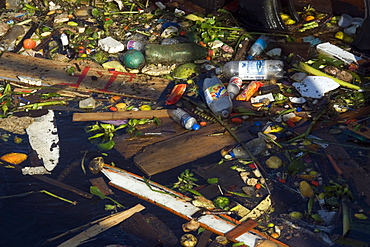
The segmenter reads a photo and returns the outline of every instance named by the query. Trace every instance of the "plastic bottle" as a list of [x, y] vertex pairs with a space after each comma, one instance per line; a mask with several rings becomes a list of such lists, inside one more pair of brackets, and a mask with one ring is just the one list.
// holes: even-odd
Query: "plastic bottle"
[[248, 52], [247, 60], [251, 60], [256, 56], [260, 55], [265, 49], [267, 45], [268, 41], [268, 37], [264, 35], [261, 35], [255, 42], [251, 47]]
[[62, 45], [62, 51], [61, 53], [66, 55], [69, 58], [74, 58], [76, 55], [76, 51], [72, 48], [69, 45], [69, 40], [68, 36], [64, 33], [63, 32], [60, 36], [60, 40]]
[[[245, 144], [247, 148], [251, 153], [254, 156], [260, 154], [266, 150], [268, 148], [264, 139], [258, 137], [258, 138], [253, 139]], [[246, 159], [251, 158], [249, 154], [246, 152], [242, 146], [238, 146], [234, 148], [228, 153], [232, 158]]]
[[176, 108], [172, 113], [172, 117], [175, 121], [181, 125], [186, 129], [191, 130], [196, 130], [200, 129], [200, 125], [197, 124], [197, 120], [189, 114], [184, 110], [180, 108]]
[[278, 79], [282, 78], [284, 74], [283, 68], [285, 64], [279, 60], [253, 60], [251, 61], [232, 61], [228, 62], [223, 66], [222, 71], [223, 75], [227, 78], [230, 78], [234, 76], [238, 76], [243, 80], [267, 80], [275, 78]]
[[14, 44], [18, 37], [26, 33], [22, 25], [15, 25], [5, 34], [0, 42], [0, 52], [4, 52], [9, 50], [10, 47], [11, 49], [13, 42]]
[[242, 80], [238, 77], [235, 76], [230, 78], [229, 83], [227, 87], [227, 90], [229, 94], [231, 99], [232, 99], [237, 95], [239, 94], [241, 86], [242, 86]]
[[127, 50], [131, 50], [132, 49], [142, 51], [144, 51], [145, 47], [145, 44], [143, 42], [134, 40], [129, 40], [125, 42], [124, 43], [125, 47], [126, 45]]
[[206, 102], [211, 111], [216, 115], [220, 116], [224, 118], [228, 117], [232, 110], [232, 102], [227, 90], [223, 83], [220, 80], [216, 75], [212, 75], [204, 79], [203, 84], [203, 90]]
[[192, 43], [182, 43], [180, 44], [171, 44], [167, 45], [153, 44], [147, 44], [145, 48], [145, 53], [146, 61], [150, 63], [180, 63], [189, 62], [200, 59], [203, 59], [213, 54], [212, 50], [208, 50], [208, 49], [199, 45]]

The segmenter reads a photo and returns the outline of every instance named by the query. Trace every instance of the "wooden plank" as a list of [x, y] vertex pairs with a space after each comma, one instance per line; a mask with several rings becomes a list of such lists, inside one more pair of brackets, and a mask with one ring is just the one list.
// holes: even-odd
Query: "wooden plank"
[[[170, 81], [159, 77], [154, 77], [142, 74], [137, 74], [117, 72], [111, 72], [102, 68], [92, 67], [91, 63], [88, 63], [82, 60], [69, 63], [33, 57], [7, 52], [0, 57], [0, 78], [3, 79], [30, 86], [31, 84], [19, 81], [18, 76], [22, 76], [40, 80], [42, 78], [42, 86], [49, 85], [65, 85], [69, 88], [77, 90], [95, 92], [100, 92], [144, 99], [153, 100], [157, 100]], [[69, 67], [75, 67], [75, 72], [74, 76], [69, 76], [65, 70]]]
[[223, 129], [219, 124], [212, 124], [195, 131], [190, 131], [175, 137], [147, 146], [142, 153], [137, 154], [134, 158], [135, 164], [145, 173], [150, 176], [177, 167], [186, 163], [191, 162], [218, 151], [225, 146], [234, 144], [237, 142], [227, 133], [222, 135], [212, 136], [212, 134], [221, 132]]
[[86, 230], [72, 238], [66, 241], [59, 245], [57, 246], [60, 247], [74, 247], [79, 245], [85, 241], [103, 232], [120, 223], [133, 215], [134, 213], [139, 212], [145, 209], [145, 207], [139, 204], [135, 206], [118, 214], [113, 217], [104, 220]]
[[241, 235], [251, 230], [257, 226], [258, 226], [258, 223], [255, 221], [250, 219], [244, 222], [243, 222], [225, 234], [225, 237], [229, 239], [234, 240]]
[[108, 112], [86, 113], [75, 113], [74, 112], [72, 121], [96, 121], [111, 120], [132, 119], [137, 119], [148, 118], [150, 119], [154, 117], [161, 118], [165, 118], [170, 117], [170, 113], [171, 109], [163, 109], [161, 110], [139, 111], [126, 111]]
[[[343, 171], [343, 175], [345, 179], [352, 182], [356, 188], [357, 192], [365, 195], [365, 202], [370, 205], [370, 182], [369, 175], [347, 152], [344, 148], [338, 145], [329, 145], [325, 150], [326, 153], [330, 155], [342, 171]], [[315, 132], [314, 135], [327, 141], [337, 143], [339, 142], [331, 135], [326, 132], [320, 132]]]
[[161, 118], [161, 124], [159, 125], [153, 123], [144, 125], [137, 126], [138, 130], [143, 134], [135, 137], [127, 134], [118, 136], [117, 134], [114, 138], [115, 144], [114, 148], [120, 153], [127, 159], [128, 159], [139, 153], [145, 147], [182, 134], [188, 131], [184, 128], [176, 123], [170, 118]]
[[369, 128], [358, 123], [354, 121], [352, 122], [350, 122], [347, 126], [347, 128], [355, 133], [356, 133], [369, 139], [370, 139], [370, 128]]
[[89, 180], [93, 186], [99, 187], [97, 188], [105, 195], [110, 195], [114, 194], [112, 190], [109, 188], [102, 177], [97, 177], [99, 178], [94, 178]]
[[202, 232], [195, 247], [206, 247], [208, 244], [211, 237], [213, 233], [211, 231], [207, 230], [206, 230]]
[[136, 236], [141, 239], [144, 243], [141, 247], [166, 246], [173, 246], [178, 244], [178, 240], [172, 231], [160, 220], [155, 216], [151, 214], [142, 215], [141, 213], [135, 213], [134, 215], [125, 221], [120, 224], [120, 228], [125, 232]]

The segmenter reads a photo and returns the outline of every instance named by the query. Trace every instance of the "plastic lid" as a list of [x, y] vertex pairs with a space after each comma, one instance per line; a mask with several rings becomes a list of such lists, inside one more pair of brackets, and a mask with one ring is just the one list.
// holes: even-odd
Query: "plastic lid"
[[227, 118], [229, 115], [230, 114], [227, 110], [223, 110], [221, 113], [221, 115], [222, 117]]
[[198, 124], [193, 124], [192, 127], [193, 130], [199, 130], [200, 129], [200, 125]]

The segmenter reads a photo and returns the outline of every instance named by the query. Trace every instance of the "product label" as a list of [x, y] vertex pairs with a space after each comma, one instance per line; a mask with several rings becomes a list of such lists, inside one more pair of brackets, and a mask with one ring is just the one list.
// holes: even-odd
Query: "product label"
[[228, 94], [227, 90], [225, 86], [221, 84], [217, 84], [213, 86], [207, 88], [204, 93], [205, 93], [205, 97], [207, 104], [209, 104], [213, 101], [216, 100], [221, 97], [225, 95], [227, 96]]
[[229, 83], [230, 84], [234, 84], [238, 86], [240, 88], [242, 85], [242, 81], [239, 77], [235, 76], [234, 76], [230, 78]]
[[267, 73], [264, 60], [254, 60], [252, 61], [240, 61], [239, 64], [239, 77], [243, 80], [262, 80], [266, 79]]
[[127, 50], [134, 49], [134, 48], [136, 41], [131, 40], [127, 42], [126, 47], [127, 45]]

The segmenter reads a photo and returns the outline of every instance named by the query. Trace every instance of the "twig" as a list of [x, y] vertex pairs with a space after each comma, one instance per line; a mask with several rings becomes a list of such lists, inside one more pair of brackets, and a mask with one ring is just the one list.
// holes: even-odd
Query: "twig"
[[327, 154], [327, 156], [332, 166], [339, 176], [340, 176], [344, 173], [343, 172], [336, 162], [335, 161], [330, 154]]

